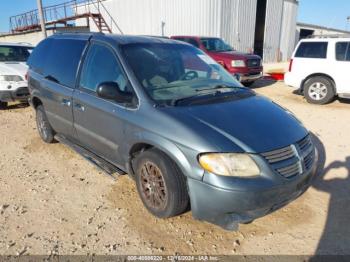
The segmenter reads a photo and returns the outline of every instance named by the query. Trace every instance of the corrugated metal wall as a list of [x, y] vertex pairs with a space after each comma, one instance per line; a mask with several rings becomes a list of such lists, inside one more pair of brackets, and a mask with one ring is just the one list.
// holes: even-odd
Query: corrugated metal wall
[[254, 47], [255, 25], [256, 18], [257, 0], [223, 0], [222, 8], [221, 23], [221, 37], [234, 46], [235, 49], [240, 51], [247, 52], [252, 51]]
[[[222, 37], [239, 51], [247, 52], [252, 50], [254, 46], [255, 29], [257, 6], [257, 0], [105, 0], [103, 3], [125, 34], [152, 35], [162, 35], [162, 22], [165, 23], [164, 30], [165, 36], [178, 35], [192, 35], [213, 36]], [[294, 38], [296, 29], [297, 4], [295, 0], [267, 0], [264, 52], [264, 62], [275, 62], [280, 59], [286, 61], [294, 48], [295, 42]], [[90, 21], [92, 30], [97, 30], [92, 21]], [[108, 22], [108, 17], [105, 12], [101, 9], [102, 13]], [[115, 27], [113, 33], [119, 33]]]
[[265, 27], [264, 46], [264, 62], [272, 62], [277, 61], [279, 55], [280, 43], [280, 37], [281, 27], [283, 8], [283, 0], [267, 0], [266, 15]]
[[220, 36], [220, 31], [221, 21], [220, 17], [222, 0], [141, 0], [109, 0], [102, 2], [126, 34], [153, 35], [161, 35], [162, 31], [162, 22], [165, 22], [164, 32], [167, 36], [179, 34]]
[[293, 1], [289, 1], [285, 0], [284, 2], [283, 13], [282, 25], [281, 36], [280, 46], [281, 52], [282, 57], [281, 58], [282, 61], [286, 61], [291, 58], [293, 52], [296, 44], [297, 38], [296, 34], [297, 34], [296, 24], [297, 22], [298, 5]]

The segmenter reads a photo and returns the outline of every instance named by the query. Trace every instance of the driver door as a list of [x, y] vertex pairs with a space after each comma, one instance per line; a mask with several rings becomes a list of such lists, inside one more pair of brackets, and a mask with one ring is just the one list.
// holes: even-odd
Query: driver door
[[74, 91], [73, 102], [74, 126], [77, 132], [78, 141], [81, 145], [119, 167], [121, 167], [125, 162], [122, 157], [122, 150], [124, 138], [124, 132], [128, 117], [130, 113], [130, 108], [122, 104], [119, 104], [113, 101], [103, 99], [97, 96], [96, 91], [98, 86], [104, 82], [117, 82], [122, 92], [130, 89], [130, 87], [116, 55], [114, 50], [108, 46], [97, 42], [92, 42], [88, 51], [82, 67], [78, 90]]

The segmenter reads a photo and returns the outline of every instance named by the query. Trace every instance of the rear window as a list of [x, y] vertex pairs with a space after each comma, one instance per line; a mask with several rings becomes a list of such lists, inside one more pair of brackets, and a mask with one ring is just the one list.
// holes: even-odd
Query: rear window
[[31, 54], [33, 48], [31, 47], [17, 46], [11, 46], [1, 45], [0, 48], [0, 62], [26, 62], [30, 55], [30, 52]]
[[175, 40], [177, 40], [188, 43], [198, 48], [199, 48], [199, 44], [198, 43], [195, 39], [189, 38], [175, 38]]
[[300, 58], [314, 58], [323, 59], [327, 58], [327, 53], [328, 43], [326, 42], [302, 42], [299, 46], [299, 47], [295, 55], [295, 57]]
[[339, 61], [350, 61], [350, 42], [340, 42], [336, 43], [336, 60]]
[[74, 39], [47, 39], [40, 43], [34, 50], [28, 61], [28, 65], [35, 71], [39, 73], [53, 81], [70, 88], [74, 88], [76, 75], [81, 56], [86, 44], [86, 40]]

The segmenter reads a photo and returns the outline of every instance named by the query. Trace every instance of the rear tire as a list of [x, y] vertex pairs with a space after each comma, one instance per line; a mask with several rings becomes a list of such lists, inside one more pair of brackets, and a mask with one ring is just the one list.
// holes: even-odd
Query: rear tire
[[0, 109], [6, 109], [8, 105], [8, 104], [9, 103], [5, 102], [0, 101]]
[[182, 214], [187, 210], [189, 203], [189, 196], [188, 196], [186, 179], [177, 166], [172, 160], [161, 151], [155, 149], [151, 149], [139, 154], [134, 161], [136, 184], [139, 195], [144, 205], [150, 213], [159, 218], [167, 218]]
[[304, 96], [309, 103], [322, 105], [327, 104], [333, 101], [335, 97], [335, 94], [334, 85], [332, 80], [326, 77], [313, 77], [311, 78], [305, 82], [304, 87]]
[[52, 128], [48, 120], [43, 106], [41, 105], [39, 105], [36, 109], [36, 118], [37, 128], [40, 136], [42, 140], [46, 143], [52, 143], [56, 142], [54, 138], [55, 134], [55, 132]]

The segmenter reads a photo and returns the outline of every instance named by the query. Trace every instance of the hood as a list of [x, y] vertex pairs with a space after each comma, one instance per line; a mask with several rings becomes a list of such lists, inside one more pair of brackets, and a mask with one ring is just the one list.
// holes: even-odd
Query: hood
[[[248, 98], [235, 101], [214, 104], [184, 107], [180, 110], [188, 117], [191, 117], [194, 121], [199, 122], [213, 131], [220, 134], [241, 148], [246, 152], [253, 153], [260, 153], [282, 148], [292, 144], [300, 140], [306, 136], [308, 132], [303, 126], [292, 114], [288, 113], [282, 108], [270, 100], [260, 96], [255, 96]], [[216, 145], [223, 149], [229, 149], [230, 145]], [[215, 144], [214, 138], [207, 137], [207, 140], [210, 140]], [[198, 134], [206, 133], [198, 129]]]
[[25, 62], [0, 62], [0, 74], [3, 75], [20, 75], [24, 80], [28, 67]]
[[261, 59], [259, 56], [252, 54], [235, 51], [228, 51], [226, 52], [210, 52], [211, 55], [218, 57], [229, 59], [234, 60], [232, 59], [238, 60], [255, 59]]

